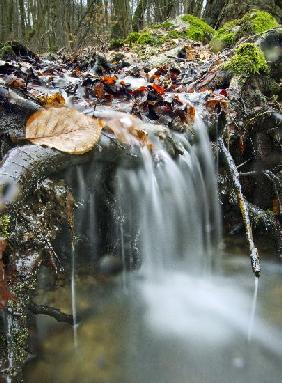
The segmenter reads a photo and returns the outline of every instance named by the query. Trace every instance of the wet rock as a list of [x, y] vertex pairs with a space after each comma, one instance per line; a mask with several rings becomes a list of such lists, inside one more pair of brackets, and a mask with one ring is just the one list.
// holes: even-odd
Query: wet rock
[[272, 75], [278, 82], [282, 75], [282, 29], [280, 26], [279, 28], [273, 29], [265, 33], [258, 39], [257, 44], [261, 47], [270, 66]]
[[114, 276], [120, 274], [123, 270], [124, 269], [123, 264], [120, 258], [116, 256], [112, 255], [104, 255], [100, 260], [98, 265], [98, 269], [101, 274], [109, 276]]

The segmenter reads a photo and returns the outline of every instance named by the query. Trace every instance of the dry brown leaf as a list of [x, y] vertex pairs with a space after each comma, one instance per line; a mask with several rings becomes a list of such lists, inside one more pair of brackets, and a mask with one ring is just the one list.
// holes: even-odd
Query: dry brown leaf
[[70, 154], [83, 154], [89, 151], [98, 143], [100, 136], [102, 127], [98, 121], [75, 110], [66, 107], [42, 109], [32, 115], [28, 120], [26, 126], [26, 138], [35, 144], [48, 146]]

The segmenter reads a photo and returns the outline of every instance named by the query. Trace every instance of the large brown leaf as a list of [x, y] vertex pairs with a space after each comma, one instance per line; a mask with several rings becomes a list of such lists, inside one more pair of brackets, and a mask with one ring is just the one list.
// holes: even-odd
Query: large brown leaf
[[66, 107], [56, 108], [53, 107], [48, 109], [42, 109], [32, 115], [28, 120], [26, 126], [26, 138], [35, 144], [48, 146], [71, 154], [83, 154], [89, 151], [98, 143], [100, 136], [102, 127], [100, 122], [75, 110]]

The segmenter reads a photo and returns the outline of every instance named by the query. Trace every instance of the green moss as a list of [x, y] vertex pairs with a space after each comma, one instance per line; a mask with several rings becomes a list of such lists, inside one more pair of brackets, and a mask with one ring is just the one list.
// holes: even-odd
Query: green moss
[[126, 39], [125, 42], [130, 44], [135, 43], [137, 43], [138, 40], [140, 36], [141, 35], [137, 32], [131, 32]]
[[150, 32], [146, 31], [145, 31], [141, 33], [140, 32], [137, 42], [137, 44], [142, 45], [148, 44], [150, 45], [154, 45], [156, 43], [156, 39]]
[[192, 15], [188, 14], [182, 17], [182, 20], [188, 24], [188, 26], [186, 32], [186, 36], [190, 39], [197, 41], [206, 42], [210, 41], [210, 40], [214, 33], [215, 32], [213, 28], [209, 26], [206, 22]]
[[242, 37], [246, 37], [255, 34], [260, 34], [279, 25], [275, 18], [267, 12], [258, 10], [252, 10], [246, 14], [240, 19], [233, 20], [226, 23], [220, 28], [216, 31], [214, 36], [210, 44], [212, 48], [216, 51], [226, 48], [234, 46], [237, 41]]
[[174, 24], [173, 23], [169, 21], [166, 21], [161, 24], [161, 28], [163, 28], [167, 30], [168, 30], [174, 27]]
[[117, 49], [121, 48], [124, 44], [124, 40], [122, 39], [113, 39], [110, 44], [110, 49]]
[[268, 72], [269, 70], [265, 57], [261, 49], [254, 44], [250, 43], [241, 44], [236, 50], [235, 55], [224, 65], [224, 69], [231, 70], [235, 74], [240, 75], [244, 75], [257, 74], [263, 72]]
[[10, 234], [9, 229], [10, 231], [10, 216], [8, 215], [2, 215], [0, 218], [0, 237], [5, 238], [5, 239], [9, 238]]
[[242, 24], [244, 25], [245, 23], [247, 31], [249, 28], [253, 33], [260, 34], [268, 30], [279, 26], [278, 22], [277, 21], [272, 15], [267, 12], [258, 10], [253, 10], [246, 14], [242, 19]]
[[4, 44], [0, 46], [0, 59], [4, 59], [4, 60], [9, 57], [12, 56], [14, 56], [14, 53], [12, 48], [10, 44]]
[[150, 27], [150, 28], [155, 29], [164, 29], [168, 30], [174, 27], [174, 23], [170, 21], [164, 21], [166, 22], [153, 24]]
[[176, 39], [182, 37], [183, 37], [183, 33], [179, 31], [175, 30], [172, 30], [168, 32], [168, 37], [172, 39]]

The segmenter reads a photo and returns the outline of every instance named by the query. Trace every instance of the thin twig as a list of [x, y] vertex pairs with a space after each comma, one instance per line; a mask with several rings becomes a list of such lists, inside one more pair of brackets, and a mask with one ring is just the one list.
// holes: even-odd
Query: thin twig
[[229, 174], [232, 180], [233, 184], [237, 197], [237, 202], [241, 212], [243, 219], [245, 227], [246, 235], [247, 240], [249, 244], [250, 254], [251, 263], [253, 271], [256, 277], [260, 276], [261, 269], [258, 251], [254, 243], [253, 235], [251, 226], [250, 221], [248, 207], [248, 203], [243, 194], [241, 189], [241, 185], [239, 179], [239, 174], [233, 159], [230, 153], [225, 145], [222, 136], [218, 140], [218, 145], [221, 152], [224, 158], [225, 163]]

